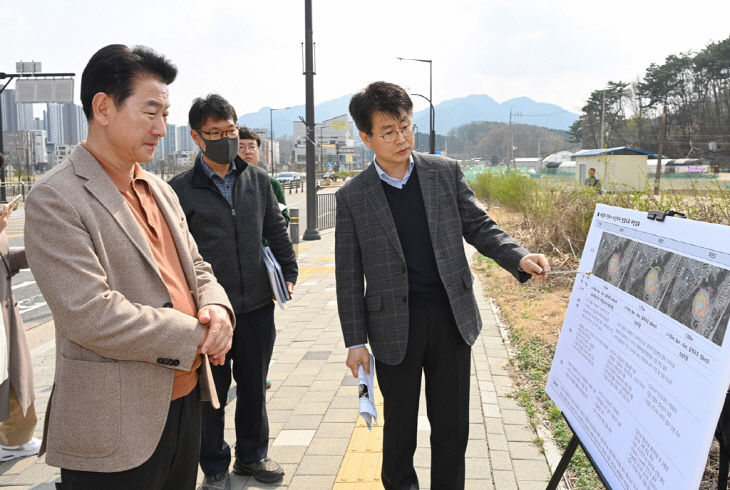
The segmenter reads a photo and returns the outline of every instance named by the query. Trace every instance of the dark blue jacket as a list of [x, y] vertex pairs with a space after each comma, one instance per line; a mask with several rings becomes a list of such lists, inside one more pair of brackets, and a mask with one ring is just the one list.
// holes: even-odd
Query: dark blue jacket
[[298, 271], [295, 254], [287, 230], [287, 224], [280, 210], [267, 173], [263, 169], [248, 164], [236, 156], [237, 176], [233, 193], [233, 207], [227, 201], [204, 171], [202, 158], [198, 158], [193, 168], [174, 177], [169, 183], [178, 195], [191, 232], [196, 241], [201, 255], [210, 264], [219, 283], [223, 286], [236, 313], [245, 313], [264, 306], [272, 300], [272, 293], [261, 249], [262, 239], [266, 241], [280, 264], [286, 281], [296, 282]]

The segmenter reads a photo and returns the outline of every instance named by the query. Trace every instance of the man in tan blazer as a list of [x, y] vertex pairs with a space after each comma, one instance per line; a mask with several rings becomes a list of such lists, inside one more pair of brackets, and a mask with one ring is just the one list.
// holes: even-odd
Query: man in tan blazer
[[141, 169], [139, 163], [151, 160], [158, 141], [165, 136], [169, 86], [178, 71], [167, 59], [147, 48], [109, 45], [94, 54], [83, 72], [80, 97], [89, 125], [88, 139], [34, 186], [26, 201], [26, 255], [35, 278], [53, 314], [56, 332], [56, 374], [45, 422], [43, 447], [48, 465], [61, 467], [62, 489], [194, 489], [200, 436], [199, 409], [201, 399], [217, 400], [209, 375], [208, 355], [213, 363], [221, 364], [232, 342], [232, 311], [227, 296], [198, 252], [175, 194], [165, 182]]

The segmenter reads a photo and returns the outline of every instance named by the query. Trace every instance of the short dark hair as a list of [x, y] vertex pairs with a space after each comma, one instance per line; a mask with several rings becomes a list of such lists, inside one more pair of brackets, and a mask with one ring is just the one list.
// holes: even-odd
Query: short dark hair
[[243, 127], [239, 128], [239, 139], [246, 139], [255, 140], [259, 149], [261, 145], [261, 137], [257, 134], [253, 132], [247, 127]]
[[168, 59], [145, 46], [134, 46], [131, 50], [126, 45], [118, 44], [112, 44], [102, 48], [93, 55], [87, 64], [82, 75], [80, 94], [83, 109], [87, 119], [91, 122], [93, 115], [92, 100], [96, 94], [102, 92], [111, 97], [116, 105], [120, 106], [132, 93], [133, 80], [147, 76], [157, 78], [168, 86], [176, 79], [177, 69]]
[[192, 130], [199, 130], [206, 121], [211, 117], [215, 120], [226, 120], [230, 118], [235, 122], [238, 119], [234, 107], [224, 98], [217, 94], [209, 94], [205, 99], [201, 98], [196, 98], [193, 103], [189, 111], [189, 124]]
[[409, 96], [405, 90], [398, 85], [381, 81], [371, 83], [371, 84], [363, 90], [352, 97], [349, 106], [350, 113], [359, 131], [372, 135], [372, 114], [375, 112], [381, 112], [400, 118], [403, 111], [409, 114], [412, 112], [413, 104]]

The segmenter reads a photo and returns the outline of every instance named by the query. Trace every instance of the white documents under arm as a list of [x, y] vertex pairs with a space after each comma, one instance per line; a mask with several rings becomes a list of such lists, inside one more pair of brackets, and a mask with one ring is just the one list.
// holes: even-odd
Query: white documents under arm
[[281, 268], [269, 247], [262, 247], [263, 253], [263, 257], [267, 270], [270, 283], [274, 297], [278, 304], [283, 309], [286, 302], [291, 299]]

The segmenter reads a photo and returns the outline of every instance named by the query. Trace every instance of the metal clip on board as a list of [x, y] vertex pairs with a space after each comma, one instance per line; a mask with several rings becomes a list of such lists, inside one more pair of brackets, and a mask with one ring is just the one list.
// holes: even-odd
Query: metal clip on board
[[672, 210], [661, 211], [659, 210], [649, 210], [647, 216], [648, 219], [663, 222], [667, 216], [681, 218], [686, 218], [685, 214]]

